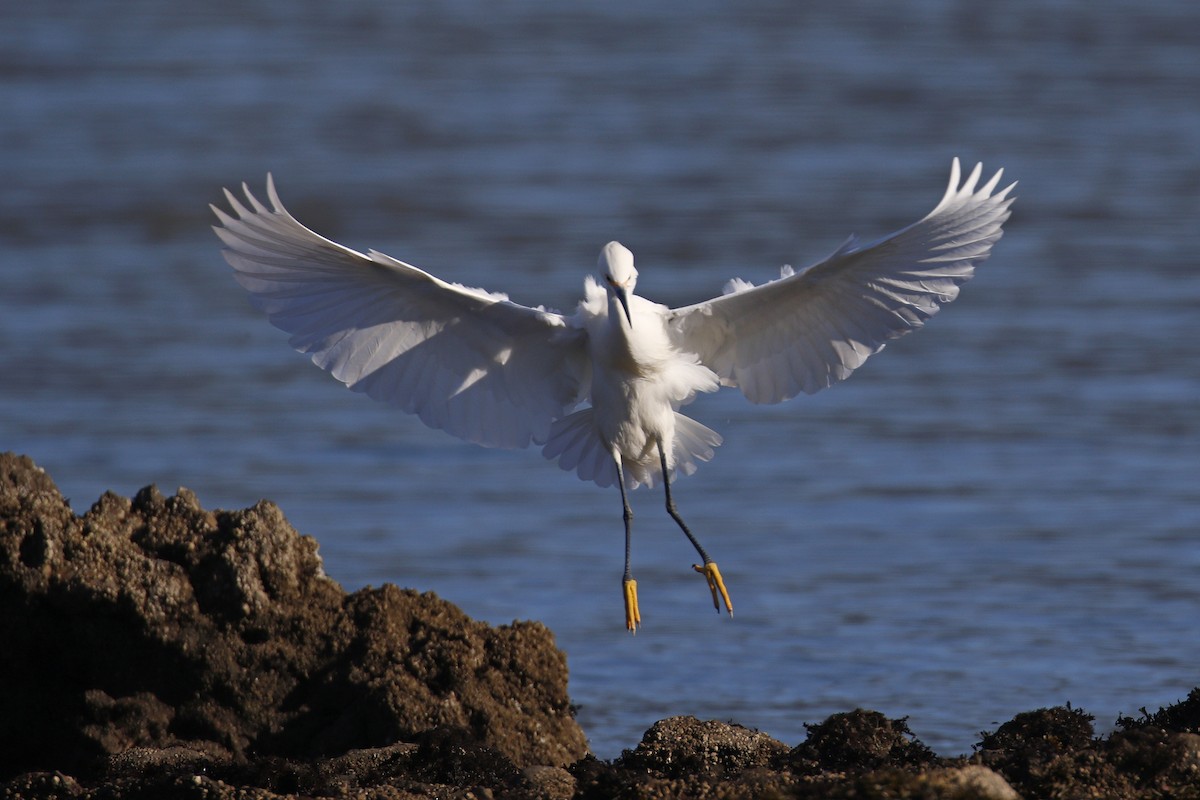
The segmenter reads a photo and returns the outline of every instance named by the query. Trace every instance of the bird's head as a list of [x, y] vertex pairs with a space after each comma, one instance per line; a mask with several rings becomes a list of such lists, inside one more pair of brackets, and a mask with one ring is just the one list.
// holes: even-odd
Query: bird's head
[[604, 246], [600, 255], [598, 266], [610, 297], [617, 299], [624, 311], [626, 319], [632, 328], [632, 321], [629, 305], [629, 298], [635, 289], [638, 273], [634, 266], [633, 253], [619, 242], [613, 241]]

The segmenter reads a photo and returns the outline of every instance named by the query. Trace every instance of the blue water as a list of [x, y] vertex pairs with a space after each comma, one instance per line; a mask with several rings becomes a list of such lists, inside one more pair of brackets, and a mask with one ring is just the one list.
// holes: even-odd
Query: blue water
[[[1200, 6], [1192, 2], [963, 4], [946, 2], [712, 3], [253, 2], [80, 4], [51, 0], [7, 8], [0, 34], [0, 448], [32, 454], [82, 512], [105, 490], [189, 486], [207, 507], [243, 508], [267, 496], [320, 545], [328, 572], [349, 590], [389, 582], [437, 592], [483, 620], [542, 619], [568, 654], [572, 694], [596, 754], [614, 757], [656, 719], [677, 713], [736, 720], [796, 744], [808, 723], [860, 705], [908, 719], [917, 736], [944, 755], [969, 751], [979, 734], [1023, 710], [1069, 701], [1096, 714], [1102, 731], [1119, 714], [1175, 701], [1200, 682], [1200, 407], [1200, 102]], [[875, 237], [918, 218], [941, 196], [951, 156], [1003, 167], [1022, 184], [1006, 237], [959, 299], [920, 333], [895, 343], [839, 387], [777, 407], [751, 407], [735, 391], [700, 399], [689, 412], [727, 437], [715, 460], [676, 486], [679, 506], [722, 569], [738, 610], [734, 621], [715, 615], [689, 548], [650, 492], [636, 492], [635, 560], [645, 625], [635, 639], [622, 629], [620, 499], [558, 470], [534, 452], [482, 451], [340, 388], [251, 310], [219, 254], [206, 205], [243, 179], [258, 187], [271, 169], [291, 210], [311, 227], [360, 249], [375, 247], [460, 282], [508, 291], [515, 300], [570, 310], [603, 242], [619, 238], [637, 253], [642, 294], [675, 305], [710, 297], [733, 274], [757, 281], [823, 256], [851, 232]]]

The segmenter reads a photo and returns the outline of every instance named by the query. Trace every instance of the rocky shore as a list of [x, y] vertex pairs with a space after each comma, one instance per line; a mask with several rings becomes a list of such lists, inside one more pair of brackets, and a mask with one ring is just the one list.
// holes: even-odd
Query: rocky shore
[[389, 585], [347, 593], [323, 572], [315, 540], [294, 532], [277, 506], [265, 501], [243, 511], [206, 511], [185, 488], [168, 498], [149, 486], [130, 499], [107, 493], [78, 517], [48, 476], [27, 457], [3, 453], [0, 465], [0, 794], [4, 798], [458, 798], [774, 797], [787, 798], [1200, 798], [1200, 688], [1172, 707], [1116, 721], [1116, 733], [1097, 738], [1091, 715], [1066, 706], [1027, 712], [984, 735], [970, 757], [938, 758], [900, 721], [867, 710], [850, 710], [810, 726], [806, 740], [793, 746], [737, 725], [685, 717], [662, 720], [613, 762], [595, 759], [571, 711], [565, 658], [548, 629], [535, 622], [494, 627], [472, 620], [446, 600]]

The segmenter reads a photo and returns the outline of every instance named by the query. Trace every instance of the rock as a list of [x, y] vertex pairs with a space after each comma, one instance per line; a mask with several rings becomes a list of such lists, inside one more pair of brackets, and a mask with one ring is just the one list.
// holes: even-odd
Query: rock
[[1118, 717], [1117, 727], [1127, 730], [1150, 727], [1176, 732], [1200, 734], [1200, 687], [1193, 688], [1185, 700], [1151, 714], [1142, 708], [1142, 717], [1136, 719], [1124, 716]]
[[992, 733], [984, 735], [975, 760], [1003, 774], [1020, 794], [1031, 797], [1084, 796], [1133, 798], [1156, 797], [1200, 798], [1200, 734], [1163, 727], [1166, 723], [1185, 729], [1195, 724], [1196, 689], [1187, 700], [1136, 721], [1124, 716], [1118, 720], [1118, 727], [1124, 727], [1105, 739], [1094, 737], [1091, 715], [1066, 706], [1021, 713]]
[[202, 744], [190, 746], [176, 746], [161, 748], [134, 747], [109, 757], [104, 772], [109, 779], [135, 780], [142, 775], [149, 773], [180, 775], [192, 775], [227, 771], [232, 765], [232, 758], [223, 750]]
[[167, 498], [150, 486], [130, 500], [107, 492], [86, 514], [76, 517], [46, 474], [27, 458], [0, 456], [0, 792], [5, 800], [137, 800], [178, 797], [217, 800], [484, 798], [539, 800], [639, 798], [904, 798], [1010, 800], [1015, 797], [1200, 798], [1200, 687], [1176, 705], [1117, 720], [1117, 731], [1097, 738], [1090, 715], [1069, 706], [1020, 713], [983, 738], [970, 758], [939, 759], [910, 731], [906, 721], [861, 708], [809, 725], [807, 740], [793, 747], [736, 724], [676, 716], [653, 724], [636, 747], [609, 763], [588, 754], [567, 697], [565, 660], [547, 629], [535, 622], [490, 628], [434, 596], [388, 586], [347, 594], [323, 573], [315, 540], [295, 534], [276, 506], [266, 501], [242, 512], [206, 511], [187, 489]]
[[858, 709], [852, 712], [836, 714], [819, 724], [805, 726], [808, 731], [808, 739], [792, 750], [787, 759], [793, 769], [801, 772], [838, 771], [852, 768], [873, 770], [888, 767], [912, 768], [926, 765], [934, 761], [935, 755], [911, 733], [905, 720], [892, 720], [877, 712]]
[[921, 787], [916, 796], [941, 800], [1020, 800], [1020, 796], [1001, 775], [986, 767], [968, 764], [963, 766], [937, 769], [921, 775], [917, 782]]
[[1095, 737], [1093, 722], [1095, 718], [1081, 710], [1067, 706], [1042, 709], [1019, 714], [999, 727], [994, 733], [984, 735], [980, 743], [980, 749], [987, 751], [1018, 752], [1026, 754], [1037, 754], [1044, 758], [1063, 751], [1076, 749], [1090, 745]]
[[536, 766], [526, 768], [523, 772], [524, 778], [528, 782], [530, 794], [533, 800], [569, 800], [575, 795], [577, 784], [575, 777], [566, 769], [548, 766]]
[[0, 455], [0, 642], [0, 685], [4, 703], [0, 721], [0, 777], [33, 770], [61, 770], [77, 776], [104, 769], [110, 756], [141, 749], [196, 748], [242, 763], [251, 755], [307, 760], [412, 740], [432, 730], [451, 731], [518, 767], [571, 764], [586, 752], [586, 742], [570, 711], [565, 660], [548, 629], [535, 622], [494, 628], [475, 621], [436, 596], [388, 586], [348, 594], [324, 574], [314, 539], [296, 534], [277, 507], [265, 501], [245, 511], [205, 511], [187, 489], [167, 499], [151, 486], [131, 500], [106, 492], [84, 516], [75, 516], [48, 476], [26, 457]]
[[625, 752], [618, 762], [618, 766], [629, 769], [653, 771], [669, 777], [680, 777], [700, 774], [716, 778], [739, 773], [752, 767], [765, 767], [788, 750], [787, 746], [767, 735], [741, 726], [712, 720], [702, 721], [690, 716], [663, 719], [650, 727], [635, 750]]
[[920, 770], [936, 761], [934, 755], [911, 734], [903, 720], [890, 720], [878, 713], [862, 710], [833, 716], [821, 724], [809, 726], [809, 740], [793, 749], [763, 733], [732, 724], [680, 716], [654, 723], [635, 750], [627, 751], [608, 768], [584, 761], [574, 767], [582, 798], [598, 798], [624, 794], [648, 798], [815, 797], [877, 797], [937, 795]]

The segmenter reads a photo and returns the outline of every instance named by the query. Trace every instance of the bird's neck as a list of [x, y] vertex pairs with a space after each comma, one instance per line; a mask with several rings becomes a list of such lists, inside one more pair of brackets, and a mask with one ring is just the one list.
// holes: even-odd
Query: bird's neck
[[634, 313], [634, 298], [630, 297], [630, 309], [628, 318], [620, 301], [614, 296], [610, 296], [608, 300], [608, 318], [607, 323], [610, 337], [614, 342], [619, 341], [624, 343], [628, 348], [635, 338], [634, 332], [630, 318]]
[[[609, 368], [631, 376], [644, 377], [649, 374], [645, 365], [639, 357], [638, 349], [635, 345], [632, 328], [619, 301], [614, 297], [610, 297], [608, 310], [606, 360]], [[631, 314], [633, 309], [631, 302]]]
[[[606, 367], [633, 378], [645, 378], [654, 373], [653, 360], [647, 360], [646, 348], [640, 346], [640, 339], [634, 336], [635, 331], [625, 316], [625, 310], [615, 296], [608, 300], [608, 310], [607, 341], [605, 357]], [[630, 314], [634, 313], [634, 299], [630, 298]], [[642, 316], [641, 323], [646, 324], [648, 319]]]

